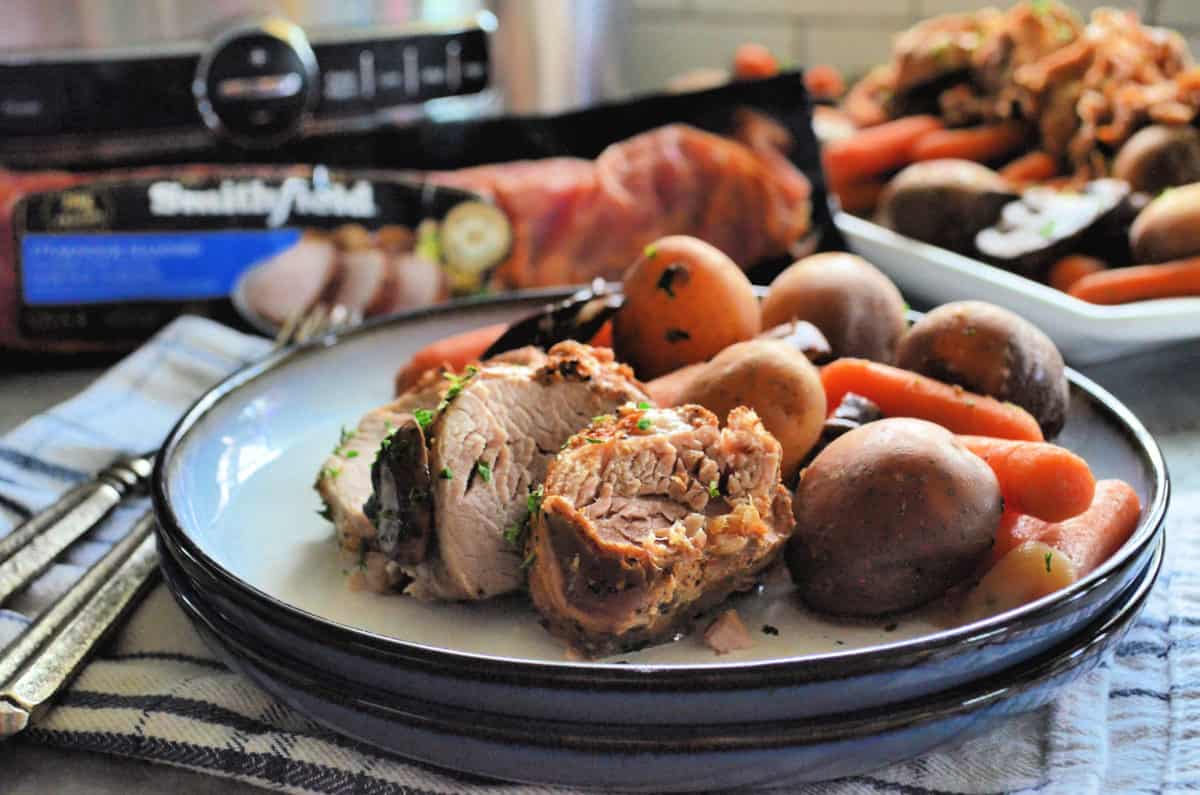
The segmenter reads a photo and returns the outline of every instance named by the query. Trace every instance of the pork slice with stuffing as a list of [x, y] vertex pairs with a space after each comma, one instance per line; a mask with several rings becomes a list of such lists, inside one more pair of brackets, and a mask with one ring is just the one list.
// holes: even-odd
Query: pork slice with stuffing
[[529, 588], [534, 605], [547, 621], [550, 631], [587, 656], [602, 656], [667, 640], [688, 628], [696, 616], [739, 590], [750, 588], [758, 574], [776, 559], [794, 526], [789, 493], [781, 484], [781, 446], [749, 408], [733, 409], [723, 430], [711, 411], [691, 405], [672, 409], [621, 408], [617, 417], [597, 420], [574, 437], [548, 468], [540, 507], [531, 522]]
[[[528, 518], [530, 494], [543, 479], [550, 461], [570, 436], [597, 415], [611, 412], [625, 402], [646, 400], [646, 394], [627, 366], [615, 364], [611, 352], [568, 341], [556, 345], [545, 355], [524, 351], [484, 362], [448, 379], [443, 393], [418, 433], [407, 424], [381, 453], [372, 474], [374, 502], [364, 514], [376, 532], [367, 543], [372, 551], [381, 553], [407, 578], [405, 592], [421, 599], [468, 600], [488, 598], [518, 589], [523, 584], [521, 532]], [[416, 453], [408, 446], [418, 440], [427, 448]], [[423, 499], [423, 484], [428, 484], [428, 499]]]

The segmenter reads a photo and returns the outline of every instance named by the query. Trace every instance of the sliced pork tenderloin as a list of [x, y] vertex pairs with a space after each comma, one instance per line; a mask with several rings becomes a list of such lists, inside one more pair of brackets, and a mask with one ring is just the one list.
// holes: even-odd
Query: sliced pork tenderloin
[[794, 527], [789, 493], [781, 484], [781, 447], [752, 410], [740, 407], [731, 412], [724, 430], [710, 411], [695, 405], [669, 409], [621, 408], [615, 418], [599, 418], [573, 437], [547, 470], [540, 509], [531, 521], [529, 589], [535, 607], [547, 621], [549, 630], [585, 655], [602, 656], [663, 641], [688, 628], [697, 615], [753, 584], [757, 575], [777, 558]]
[[329, 302], [360, 312], [364, 316], [374, 315], [387, 310], [391, 303], [388, 259], [380, 250], [369, 248], [342, 252], [340, 256], [340, 276]]
[[336, 282], [339, 270], [336, 247], [327, 240], [314, 236], [306, 235], [294, 245], [257, 265], [246, 274], [241, 286], [242, 299], [256, 314], [277, 325], [282, 325], [291, 317], [308, 309], [320, 299]]
[[414, 387], [391, 402], [367, 413], [353, 429], [344, 429], [336, 447], [323, 464], [316, 478], [315, 487], [325, 505], [325, 515], [334, 523], [340, 547], [356, 553], [366, 546], [372, 546], [377, 533], [375, 525], [364, 514], [363, 507], [372, 496], [371, 467], [384, 439], [397, 430], [414, 420], [413, 413], [419, 409], [432, 410], [437, 404], [446, 386], [440, 373], [430, 371]]
[[[566, 341], [555, 346], [545, 355], [526, 349], [477, 365], [452, 378], [423, 432], [428, 442], [427, 464], [433, 495], [427, 507], [434, 519], [432, 536], [420, 561], [412, 552], [421, 545], [399, 545], [391, 550], [392, 558], [412, 581], [405, 592], [422, 599], [463, 600], [484, 599], [518, 589], [523, 584], [523, 553], [517, 538], [529, 515], [528, 495], [542, 481], [550, 461], [574, 432], [587, 425], [592, 417], [612, 411], [625, 402], [647, 400], [643, 386], [634, 379], [628, 367], [614, 363], [611, 351]], [[376, 483], [377, 510], [395, 518], [411, 514], [414, 506], [394, 501], [422, 479], [422, 473], [404, 469], [422, 466], [416, 457], [398, 457], [396, 462], [381, 456], [381, 476], [392, 483]], [[421, 529], [413, 527], [404, 537], [419, 535]], [[372, 549], [381, 549], [376, 538], [371, 539]]]

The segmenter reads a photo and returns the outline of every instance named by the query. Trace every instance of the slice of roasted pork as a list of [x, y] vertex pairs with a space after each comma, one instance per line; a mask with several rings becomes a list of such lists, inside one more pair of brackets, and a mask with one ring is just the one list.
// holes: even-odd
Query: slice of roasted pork
[[446, 386], [441, 374], [431, 371], [409, 390], [392, 401], [367, 413], [354, 428], [342, 430], [336, 447], [323, 463], [316, 480], [315, 487], [324, 503], [326, 517], [334, 523], [340, 547], [357, 552], [366, 544], [370, 546], [377, 533], [375, 525], [364, 514], [364, 506], [372, 496], [371, 467], [384, 439], [414, 419], [414, 411], [433, 410]]
[[[403, 585], [405, 592], [422, 599], [469, 600], [488, 598], [517, 589], [523, 583], [521, 533], [529, 514], [529, 496], [566, 440], [594, 416], [610, 412], [628, 401], [646, 401], [645, 391], [626, 366], [615, 364], [611, 352], [569, 341], [555, 345], [546, 355], [531, 348], [514, 351], [447, 377], [434, 405], [409, 408], [409, 415], [394, 422], [394, 435], [368, 459], [367, 494], [361, 495], [367, 509], [354, 516], [371, 526], [371, 533], [361, 535], [370, 562], [375, 554], [384, 556], [394, 577], [369, 579], [368, 587]], [[416, 452], [409, 445], [422, 442], [426, 448]]]
[[528, 543], [529, 589], [534, 605], [548, 623], [548, 628], [584, 655], [601, 656], [664, 641], [685, 630], [700, 613], [753, 584], [757, 574], [775, 560], [794, 527], [789, 493], [781, 484], [781, 446], [750, 409], [740, 407], [731, 412], [724, 430], [710, 411], [691, 405], [673, 409], [621, 408], [616, 417], [598, 418], [574, 436], [549, 467]]
[[281, 325], [290, 317], [311, 307], [335, 281], [338, 273], [337, 251], [332, 243], [314, 236], [307, 235], [294, 245], [257, 265], [246, 274], [242, 287], [243, 300], [253, 311], [270, 322]]
[[342, 252], [340, 256], [340, 277], [332, 294], [331, 303], [344, 306], [348, 309], [357, 311], [367, 316], [377, 314], [385, 310], [391, 303], [389, 288], [388, 259], [381, 250], [367, 248]]

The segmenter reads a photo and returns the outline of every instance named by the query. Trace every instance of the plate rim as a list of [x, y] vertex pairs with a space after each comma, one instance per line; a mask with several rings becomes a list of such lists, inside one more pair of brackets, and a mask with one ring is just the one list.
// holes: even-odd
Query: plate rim
[[[591, 738], [572, 736], [560, 730], [548, 735], [524, 716], [479, 712], [487, 727], [471, 719], [440, 718], [443, 728], [468, 736], [493, 739], [496, 732], [507, 735], [499, 738], [501, 742], [521, 741], [580, 750], [669, 753], [746, 751], [849, 740], [905, 729], [920, 729], [923, 724], [979, 712], [1077, 667], [1079, 657], [1086, 658], [1115, 631], [1122, 634], [1130, 630], [1140, 616], [1161, 573], [1166, 553], [1166, 536], [1159, 535], [1153, 555], [1134, 581], [1125, 587], [1115, 601], [1077, 630], [1030, 659], [1016, 662], [985, 677], [902, 701], [814, 717], [752, 722], [693, 724], [626, 724], [621, 727], [586, 721], [549, 721], [566, 730], [571, 726], [590, 729]], [[244, 651], [254, 667], [285, 677], [291, 687], [331, 694], [335, 684], [349, 686], [352, 682], [333, 682], [325, 672], [300, 663], [302, 670], [295, 670], [277, 659], [271, 659], [244, 639], [232, 641], [212, 624], [214, 620], [194, 595], [176, 593], [190, 619], [200, 621], [225, 644], [233, 643], [240, 647], [237, 654], [226, 645], [226, 651], [239, 658]], [[465, 712], [460, 708], [388, 693], [389, 699], [406, 703], [408, 710], [339, 688], [336, 697], [362, 711], [414, 717], [429, 722], [439, 720], [419, 713], [423, 705], [445, 712]], [[630, 737], [626, 728], [648, 736], [677, 735], [670, 748], [652, 739]], [[242, 632], [226, 618], [215, 618], [236, 633]], [[497, 729], [495, 724], [517, 723], [521, 726]], [[737, 734], [729, 734], [734, 725], [740, 728]], [[758, 727], [759, 734], [744, 732]]]
[[695, 686], [698, 681], [730, 690], [752, 680], [757, 687], [777, 675], [794, 682], [800, 670], [808, 669], [803, 681], [912, 666], [941, 652], [992, 643], [1025, 624], [1039, 624], [1068, 613], [1142, 551], [1162, 529], [1171, 486], [1163, 454], [1154, 438], [1132, 412], [1103, 387], [1069, 367], [1067, 377], [1091, 402], [1116, 415], [1121, 429], [1150, 462], [1155, 490], [1134, 534], [1119, 551], [1080, 581], [1028, 604], [977, 622], [912, 638], [851, 650], [727, 663], [645, 663], [617, 664], [601, 661], [535, 660], [445, 649], [409, 641], [338, 622], [288, 603], [244, 580], [211, 556], [184, 528], [174, 509], [165, 471], [205, 414], [267, 375], [288, 365], [322, 354], [346, 341], [473, 308], [518, 308], [560, 300], [579, 290], [579, 286], [519, 291], [498, 296], [475, 297], [368, 320], [358, 327], [277, 351], [232, 373], [201, 396], [181, 417], [167, 437], [156, 459], [151, 484], [152, 501], [162, 535], [179, 551], [240, 602], [270, 612], [304, 634], [336, 635], [385, 656], [426, 662], [454, 670], [504, 671], [520, 679], [548, 680], [562, 685], [578, 678], [593, 686], [600, 684], [622, 687]]

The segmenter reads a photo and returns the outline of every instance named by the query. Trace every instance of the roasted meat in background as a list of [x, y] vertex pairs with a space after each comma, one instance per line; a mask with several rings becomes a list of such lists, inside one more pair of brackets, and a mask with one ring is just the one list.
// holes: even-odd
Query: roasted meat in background
[[609, 146], [596, 160], [557, 158], [492, 165], [430, 175], [436, 183], [474, 191], [491, 198], [508, 216], [514, 233], [510, 256], [497, 268], [496, 277], [502, 286], [515, 288], [582, 283], [597, 277], [617, 279], [651, 241], [670, 234], [689, 234], [711, 243], [745, 269], [767, 257], [786, 255], [811, 228], [810, 183], [779, 150], [789, 145], [787, 131], [762, 116], [743, 115], [739, 134], [746, 143], [678, 124], [661, 127]]
[[664, 410], [625, 406], [615, 416], [598, 418], [576, 435], [550, 465], [528, 543], [529, 587], [533, 602], [553, 632], [587, 655], [600, 656], [667, 640], [705, 610], [753, 584], [757, 574], [774, 560], [793, 529], [790, 495], [781, 484], [781, 447], [750, 409], [735, 408], [723, 430], [714, 414], [696, 405]]

